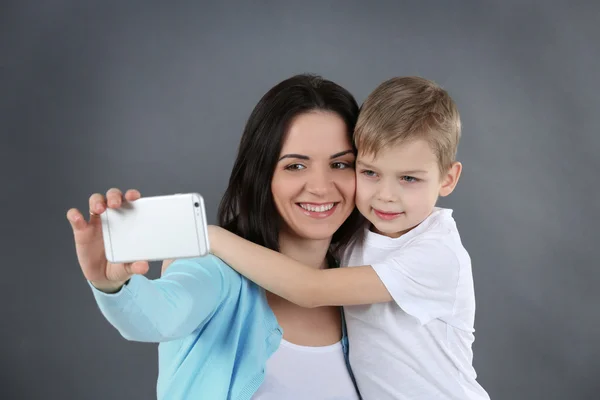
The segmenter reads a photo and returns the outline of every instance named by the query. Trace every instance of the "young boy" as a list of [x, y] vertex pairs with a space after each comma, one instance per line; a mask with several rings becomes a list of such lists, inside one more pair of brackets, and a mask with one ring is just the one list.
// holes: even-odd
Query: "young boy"
[[451, 210], [436, 207], [437, 197], [450, 195], [460, 178], [462, 166], [455, 158], [461, 131], [460, 117], [455, 104], [448, 93], [431, 81], [416, 77], [392, 78], [383, 83], [370, 94], [362, 106], [354, 137], [358, 152], [356, 164], [356, 206], [370, 223], [363, 239], [347, 252], [342, 264], [355, 267], [316, 270], [275, 252], [246, 241], [220, 228], [210, 227], [211, 251], [235, 269], [269, 291], [303, 307], [330, 305], [344, 306], [348, 330], [351, 364], [361, 395], [366, 399], [490, 399], [484, 389], [477, 383], [472, 361], [475, 303], [470, 257], [463, 247]]

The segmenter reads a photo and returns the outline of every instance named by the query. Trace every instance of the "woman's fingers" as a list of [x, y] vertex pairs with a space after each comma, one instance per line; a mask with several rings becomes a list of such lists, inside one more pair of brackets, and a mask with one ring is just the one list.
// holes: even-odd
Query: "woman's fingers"
[[122, 205], [123, 196], [122, 191], [117, 188], [112, 188], [108, 190], [106, 194], [106, 198], [107, 204], [109, 208], [118, 208]]
[[170, 264], [171, 264], [175, 261], [172, 259], [168, 259], [170, 260], [164, 260], [162, 264], [161, 271], [161, 277], [165, 273]]
[[85, 219], [79, 210], [73, 208], [68, 210], [66, 216], [74, 232], [78, 232], [83, 230], [87, 227], [87, 223]]
[[106, 198], [107, 204], [109, 208], [118, 208], [122, 206], [123, 200], [128, 201], [135, 201], [141, 197], [140, 191], [133, 189], [128, 190], [124, 196], [120, 189], [116, 188], [110, 188], [106, 194]]
[[89, 205], [91, 213], [100, 214], [105, 211], [107, 207], [112, 208], [120, 208], [124, 199], [128, 201], [134, 201], [140, 198], [141, 194], [138, 190], [132, 189], [128, 190], [124, 197], [121, 190], [117, 188], [111, 188], [106, 193], [106, 197], [99, 193], [96, 193], [90, 196], [89, 201]]
[[105, 210], [106, 206], [105, 200], [103, 195], [99, 193], [95, 193], [90, 196], [89, 201], [89, 208], [90, 212], [92, 212], [96, 214], [100, 214], [101, 213]]
[[125, 195], [125, 199], [128, 201], [134, 201], [139, 199], [140, 197], [141, 199], [141, 194], [138, 190], [134, 189], [129, 189], [126, 193]]
[[139, 274], [143, 275], [147, 273], [149, 269], [149, 263], [145, 261], [136, 261], [136, 262], [125, 264], [124, 266], [126, 273], [130, 275]]

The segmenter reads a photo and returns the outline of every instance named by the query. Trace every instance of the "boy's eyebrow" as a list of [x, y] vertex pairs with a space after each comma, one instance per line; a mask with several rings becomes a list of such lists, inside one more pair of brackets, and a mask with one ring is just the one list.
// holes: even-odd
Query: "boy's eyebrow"
[[375, 169], [373, 168], [376, 168], [371, 165], [362, 161], [358, 160], [356, 161], [356, 165], [360, 165], [366, 168]]
[[[396, 174], [400, 175], [404, 175], [423, 174], [427, 174], [427, 170], [409, 170], [405, 171], [401, 171]], [[376, 168], [362, 161], [358, 160], [355, 164], [360, 165], [366, 168]]]
[[399, 175], [408, 175], [421, 174], [425, 174], [428, 172], [424, 170], [411, 170], [409, 171], [403, 171], [399, 172]]
[[[305, 155], [297, 154], [293, 153], [291, 154], [287, 154], [282, 156], [278, 161], [281, 161], [282, 159], [289, 158], [295, 158], [305, 160], [310, 160], [310, 157]], [[330, 159], [334, 159], [342, 156], [349, 153], [353, 153], [353, 150], [349, 149], [351, 150], [347, 150], [337, 153], [336, 153], [330, 156]]]

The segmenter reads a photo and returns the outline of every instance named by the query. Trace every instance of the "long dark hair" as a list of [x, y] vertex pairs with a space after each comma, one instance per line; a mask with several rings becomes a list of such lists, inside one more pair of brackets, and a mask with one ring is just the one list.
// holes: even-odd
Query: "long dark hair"
[[[324, 111], [333, 112], [343, 119], [346, 125], [349, 142], [353, 143], [352, 136], [358, 116], [359, 108], [355, 99], [347, 90], [332, 82], [315, 75], [301, 74], [282, 81], [267, 92], [259, 101], [247, 121], [227, 188], [219, 206], [218, 215], [218, 224], [228, 230], [246, 239], [279, 252], [279, 239], [280, 217], [274, 202], [271, 190], [271, 182], [287, 129], [293, 118], [300, 114], [312, 111]], [[343, 250], [361, 233], [364, 220], [356, 208], [333, 236], [328, 256], [339, 258]]]

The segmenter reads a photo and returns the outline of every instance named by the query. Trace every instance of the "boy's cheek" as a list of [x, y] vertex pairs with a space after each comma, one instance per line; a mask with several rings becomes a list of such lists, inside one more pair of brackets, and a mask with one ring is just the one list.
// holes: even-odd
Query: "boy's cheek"
[[365, 192], [361, 191], [359, 187], [358, 186], [356, 191], [355, 198], [355, 203], [360, 212], [361, 211], [362, 213], [366, 206], [367, 207], [369, 203], [368, 198], [365, 197]]
[[368, 193], [371, 191], [370, 186], [366, 181], [365, 183], [364, 177], [361, 175], [357, 175], [356, 182], [356, 184], [357, 196], [359, 191], [363, 193], [363, 197]]
[[357, 180], [356, 185], [356, 191], [355, 195], [356, 203], [368, 201], [370, 197], [370, 192], [369, 187], [360, 182], [360, 180]]
[[357, 176], [356, 184], [355, 199], [356, 203], [358, 203], [361, 197], [361, 194], [362, 186]]

